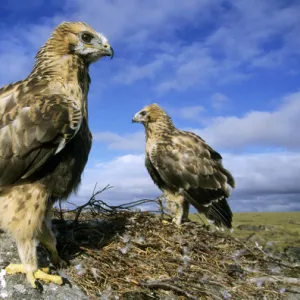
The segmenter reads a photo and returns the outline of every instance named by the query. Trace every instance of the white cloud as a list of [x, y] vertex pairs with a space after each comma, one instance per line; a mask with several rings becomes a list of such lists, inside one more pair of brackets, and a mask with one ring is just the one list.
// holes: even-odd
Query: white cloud
[[[285, 96], [280, 106], [272, 112], [252, 111], [241, 117], [220, 117], [212, 120], [210, 124], [202, 130], [197, 129], [192, 130], [200, 135], [214, 148], [218, 151], [222, 148], [233, 152], [231, 154], [221, 151], [224, 165], [232, 172], [236, 179], [237, 186], [230, 199], [230, 204], [235, 211], [277, 211], [300, 210], [300, 205], [299, 201], [300, 193], [299, 183], [300, 179], [300, 154], [291, 152], [300, 148], [300, 139], [296, 129], [300, 127], [299, 113], [300, 109], [300, 92]], [[86, 177], [86, 186], [98, 178], [103, 181], [103, 185], [112, 182], [117, 188], [106, 195], [108, 200], [124, 202], [141, 198], [154, 198], [160, 193], [153, 184], [144, 167], [144, 155], [126, 155], [110, 162], [101, 164], [96, 168], [90, 170], [86, 173], [93, 175]], [[143, 130], [123, 137], [109, 133], [102, 134], [102, 141], [109, 143], [110, 148], [121, 149], [141, 150], [145, 143]], [[251, 146], [261, 148], [262, 153], [246, 154], [247, 153], [232, 154], [237, 151]], [[274, 147], [287, 150], [274, 151]]]
[[300, 187], [298, 183], [300, 179], [300, 173], [298, 172], [300, 165], [300, 153], [278, 152], [280, 153], [262, 153], [234, 155], [235, 154], [224, 154], [223, 156], [224, 166], [228, 168], [235, 176], [237, 183], [237, 188], [235, 192], [236, 196], [240, 197], [273, 195], [296, 194], [300, 193]]
[[[209, 17], [210, 7], [214, 7], [218, 0], [192, 0], [188, 1], [172, 0], [161, 1], [157, 0], [151, 1], [151, 5], [145, 2], [137, 0], [130, 0], [125, 2], [121, 0], [112, 1], [106, 0], [91, 0], [88, 4], [83, 0], [66, 0], [61, 3], [60, 10], [50, 17], [39, 18], [30, 24], [26, 24], [22, 27], [18, 24], [11, 26], [8, 31], [4, 23], [0, 25], [2, 32], [1, 62], [8, 66], [3, 72], [5, 76], [5, 83], [23, 78], [31, 69], [34, 55], [47, 39], [54, 28], [61, 22], [65, 20], [73, 21], [80, 20], [85, 21], [99, 31], [103, 32], [109, 39], [116, 49], [116, 58], [114, 62], [123, 71], [115, 78], [115, 82], [129, 84], [141, 78], [152, 78], [162, 68], [162, 61], [151, 61], [143, 65], [135, 67], [130, 61], [124, 61], [123, 56], [130, 55], [136, 59], [146, 54], [145, 50], [152, 49], [166, 59], [167, 54], [164, 55], [163, 48], [171, 46], [165, 43], [164, 39], [172, 37], [179, 25], [183, 26], [198, 19], [205, 20]], [[28, 10], [34, 9], [36, 3], [29, 3]]]
[[230, 169], [236, 178], [237, 183], [237, 187], [233, 194], [230, 204], [237, 210], [242, 211], [279, 211], [300, 210], [300, 204], [299, 200], [300, 194], [300, 188], [298, 183], [300, 179], [300, 175], [299, 171], [300, 165], [300, 153], [279, 152], [279, 153], [246, 154], [242, 155], [223, 155], [224, 161], [224, 165]]
[[43, 18], [41, 23], [27, 24], [21, 27], [18, 23], [14, 26], [10, 25], [9, 30], [5, 24], [0, 24], [0, 28], [2, 33], [0, 41], [0, 64], [5, 67], [0, 69], [0, 86], [16, 81], [21, 80], [28, 76], [32, 69], [37, 51], [46, 41], [50, 36], [51, 31], [65, 18], [59, 15], [56, 15], [51, 18]]
[[96, 182], [97, 182], [99, 188], [103, 187], [109, 184], [115, 188], [106, 192], [105, 195], [108, 200], [115, 201], [124, 202], [124, 203], [144, 198], [159, 196], [159, 191], [153, 184], [149, 177], [144, 165], [144, 155], [136, 155], [128, 154], [123, 156], [117, 157], [111, 161], [99, 163], [94, 166], [94, 168], [87, 168], [84, 173], [82, 184], [79, 192], [79, 196], [86, 197], [90, 196]]
[[[285, 6], [281, 5], [280, 1], [262, 1], [256, 0], [250, 4], [247, 0], [232, 1], [229, 6], [221, 6], [219, 0], [213, 3], [204, 11], [209, 17], [213, 10], [218, 17], [214, 19], [218, 25], [205, 34], [201, 33], [201, 41], [197, 40], [191, 43], [186, 43], [184, 38], [176, 43], [172, 40], [162, 48], [162, 56], [156, 56], [147, 60], [145, 65], [128, 62], [134, 71], [134, 79], [139, 80], [145, 78], [145, 68], [152, 74], [146, 78], [152, 78], [154, 82], [156, 91], [161, 94], [171, 90], [179, 91], [195, 87], [206, 87], [212, 85], [220, 85], [232, 82], [244, 80], [254, 75], [258, 68], [278, 68], [284, 66], [287, 73], [294, 69], [294, 59], [300, 57], [299, 37], [300, 31], [298, 24], [300, 14], [299, 4], [295, 2]], [[160, 44], [159, 35], [155, 35], [146, 45]], [[170, 27], [174, 33], [177, 29], [176, 24], [168, 22], [168, 30]], [[126, 76], [127, 71], [125, 67], [124, 71], [120, 70], [122, 76]], [[206, 17], [207, 24], [213, 20]], [[160, 68], [149, 68], [159, 64]], [[124, 80], [123, 84], [134, 83]], [[151, 27], [149, 31], [155, 32]]]
[[[246, 149], [252, 147], [267, 149], [270, 151], [275, 148], [286, 149], [293, 151], [300, 148], [300, 140], [297, 128], [300, 128], [300, 120], [299, 116], [300, 110], [300, 92], [285, 96], [279, 105], [274, 111], [251, 111], [240, 117], [233, 116], [212, 118], [212, 119], [205, 118], [206, 125], [203, 129], [195, 128], [183, 128], [175, 124], [180, 129], [189, 130], [194, 132], [206, 140], [207, 143], [217, 150], [221, 148], [227, 151], [233, 151]], [[110, 149], [129, 150], [144, 150], [145, 142], [144, 130], [140, 131], [122, 136], [109, 132], [96, 133], [94, 139], [108, 144]], [[167, 110], [171, 116], [182, 116], [182, 110], [185, 111], [185, 117], [192, 119], [202, 110], [191, 107], [180, 109], [171, 108]]]
[[204, 138], [208, 143], [217, 148], [224, 148], [232, 150], [241, 149], [249, 147], [274, 147], [295, 150], [300, 148], [300, 140], [299, 135], [296, 129], [300, 127], [300, 121], [299, 117], [300, 107], [300, 92], [286, 96], [283, 100], [281, 105], [275, 110], [271, 112], [267, 111], [252, 111], [241, 117], [231, 116], [233, 117], [220, 117], [212, 119], [206, 128], [200, 130], [198, 129], [193, 130]]
[[110, 132], [102, 132], [94, 133], [92, 138], [96, 141], [100, 142], [107, 143], [109, 149], [124, 150], [143, 150], [145, 146], [145, 135], [144, 131], [140, 131], [132, 134], [127, 134], [123, 136]]
[[[236, 178], [237, 188], [234, 190], [230, 199], [230, 204], [235, 211], [278, 210], [300, 209], [300, 201], [299, 203], [300, 189], [299, 185], [300, 177], [300, 154], [296, 153], [280, 152], [282, 153], [248, 154], [235, 155], [229, 154], [223, 154], [223, 160], [224, 166], [230, 170]], [[124, 203], [144, 198], [148, 198], [153, 199], [161, 194], [157, 187], [154, 185], [145, 168], [144, 163], [144, 154], [140, 155], [132, 155], [130, 154], [118, 157], [110, 161], [98, 164], [91, 168], [86, 169], [83, 179], [83, 183], [78, 194], [82, 200], [90, 196], [97, 181], [99, 189], [109, 184], [115, 187], [105, 192], [100, 198], [112, 204]]]
[[28, 74], [32, 65], [33, 59], [31, 62], [30, 56], [24, 53], [22, 49], [15, 49], [13, 52], [9, 53], [6, 52], [4, 53], [0, 51], [0, 65], [5, 67], [0, 68], [0, 86], [8, 84], [14, 81], [20, 80], [25, 78]]
[[[189, 1], [173, 0], [160, 1], [154, 0], [150, 4], [144, 1], [134, 0], [123, 1], [93, 0], [87, 2], [83, 0], [62, 2], [60, 12], [52, 17], [37, 21], [35, 25], [29, 24], [21, 28], [17, 25], [7, 30], [5, 23], [0, 25], [2, 36], [0, 43], [0, 63], [3, 67], [0, 71], [0, 84], [22, 79], [30, 72], [36, 51], [44, 43], [55, 26], [63, 20], [82, 20], [88, 22], [98, 30], [103, 32], [116, 47], [116, 59], [110, 67], [118, 65], [119, 72], [114, 79], [116, 83], [131, 84], [141, 79], [152, 81], [157, 92], [161, 93], [173, 90], [178, 91], [196, 87], [247, 79], [258, 68], [277, 68], [284, 65], [287, 72], [295, 66], [290, 61], [300, 55], [299, 25], [300, 11], [297, 1], [284, 6], [280, 1], [238, 0], [222, 6], [220, 0], [193, 0]], [[299, 208], [297, 185], [299, 181], [299, 157], [295, 154], [282, 152], [275, 153], [232, 156], [224, 154], [224, 162], [238, 175], [238, 188], [233, 196], [233, 204], [236, 209], [261, 207], [267, 202], [266, 208], [279, 210], [283, 207], [294, 209]], [[250, 146], [269, 148], [274, 147], [298, 151], [300, 144], [299, 133], [300, 93], [295, 93], [285, 98], [282, 104], [275, 111], [252, 111], [241, 117], [221, 117], [212, 119], [205, 128], [196, 131], [217, 149], [240, 150]], [[143, 155], [125, 155], [86, 170], [80, 193], [81, 197], [87, 197], [91, 192], [97, 180], [101, 186], [107, 183], [117, 186], [114, 190], [107, 192], [111, 200], [125, 202], [132, 199], [153, 196], [159, 193], [152, 183], [143, 165]], [[111, 149], [144, 151], [144, 133], [141, 131], [123, 136], [108, 132], [94, 134], [96, 141], [108, 143]], [[199, 33], [199, 39], [192, 43], [178, 37], [177, 32], [189, 23], [199, 27], [213, 22], [215, 26], [207, 34]], [[202, 112], [199, 105], [197, 113], [195, 107], [186, 107], [181, 110], [182, 116], [188, 119], [196, 118]], [[222, 103], [221, 94], [212, 96]], [[269, 46], [277, 38], [278, 46]]]
[[[96, 142], [100, 142], [108, 145], [109, 149], [129, 151], [143, 151], [145, 148], [145, 134], [144, 130], [141, 125], [136, 125], [142, 129], [138, 131], [133, 133], [129, 133], [122, 135], [108, 131], [99, 132], [93, 133], [93, 140]], [[202, 106], [189, 106], [181, 108], [177, 108], [173, 107], [168, 107], [167, 111], [171, 116], [175, 116], [182, 119], [193, 120], [200, 121], [200, 116], [204, 109]]]
[[211, 96], [212, 106], [216, 109], [220, 109], [224, 108], [224, 106], [228, 104], [229, 100], [229, 99], [225, 94], [221, 93], [215, 93]]
[[[171, 64], [165, 63], [165, 68], [171, 72], [166, 77], [162, 78], [155, 88], [156, 91], [161, 94], [170, 90], [180, 91], [198, 85], [207, 85], [213, 80], [224, 77], [219, 73], [223, 71], [223, 67], [216, 61], [212, 57], [207, 49], [203, 48], [202, 44], [196, 42], [191, 45], [180, 47], [170, 60]], [[225, 77], [229, 80], [228, 76]]]
[[[213, 84], [220, 84], [245, 79], [252, 75], [256, 67], [273, 68], [286, 64], [287, 73], [293, 69], [295, 65], [287, 63], [300, 55], [299, 38], [300, 30], [298, 24], [300, 13], [299, 4], [295, 2], [284, 6], [278, 1], [262, 1], [256, 0], [250, 5], [247, 0], [234, 1], [224, 6], [222, 0], [192, 0], [188, 1], [172, 0], [161, 1], [155, 0], [150, 3], [137, 0], [122, 1], [92, 0], [88, 4], [83, 0], [67, 0], [61, 4], [60, 11], [51, 17], [38, 19], [36, 24], [29, 24], [23, 27], [18, 26], [12, 27], [7, 31], [4, 24], [0, 25], [3, 33], [3, 45], [0, 52], [1, 62], [7, 66], [0, 74], [8, 81], [21, 79], [29, 70], [32, 64], [34, 54], [45, 41], [55, 26], [63, 20], [82, 20], [89, 23], [98, 30], [103, 32], [116, 47], [116, 58], [110, 68], [114, 69], [114, 75], [117, 68], [119, 73], [112, 79], [115, 83], [130, 84], [142, 79], [151, 80], [155, 90], [162, 93], [172, 90], [180, 90]], [[185, 42], [185, 37], [179, 38], [177, 32], [186, 26], [197, 26], [197, 28], [210, 28], [206, 33], [199, 32], [199, 39], [191, 43]], [[279, 46], [271, 48], [267, 46], [272, 43], [274, 36], [279, 40]]]
[[210, 14], [210, 7], [214, 7], [220, 1], [216, 0], [191, 0], [187, 1], [173, 0], [164, 0], [166, 1], [155, 0], [148, 2], [137, 0], [130, 0], [126, 1], [120, 0], [113, 1], [105, 0], [90, 0], [88, 4], [83, 0], [69, 0], [67, 3], [68, 11], [72, 11], [73, 17], [78, 19], [85, 20], [95, 27], [104, 32], [111, 37], [113, 41], [132, 42], [139, 43], [139, 48], [144, 41], [151, 42], [152, 38], [155, 44], [164, 34], [175, 31], [174, 29], [184, 25], [188, 22], [199, 19], [205, 20]]
[[190, 120], [195, 121], [200, 121], [201, 116], [206, 111], [204, 107], [201, 105], [187, 106], [181, 107], [170, 105], [164, 105], [164, 107], [162, 107], [172, 118], [176, 117], [182, 119]]
[[153, 79], [153, 78], [157, 72], [158, 71], [162, 68], [163, 64], [162, 60], [158, 60], [145, 65], [144, 65], [140, 67], [134, 65], [130, 65], [127, 67], [120, 73], [116, 76], [115, 76], [114, 80], [116, 83], [129, 84], [130, 84], [137, 81], [137, 80], [148, 79]]
[[194, 120], [192, 119], [198, 119], [199, 117], [199, 113], [203, 112], [204, 111], [204, 107], [202, 106], [188, 106], [190, 107], [186, 107], [179, 109], [179, 115], [183, 116], [182, 117], [182, 118]]
[[[217, 49], [222, 54], [232, 59], [252, 64], [252, 61], [263, 57], [267, 57], [270, 54], [282, 52], [287, 60], [289, 54], [300, 54], [299, 49], [292, 47], [290, 39], [294, 39], [299, 33], [298, 21], [300, 14], [299, 8], [299, 3], [295, 2], [283, 6], [280, 1], [263, 1], [255, 0], [251, 2], [244, 0], [234, 1], [232, 10], [225, 15], [223, 24], [212, 34], [208, 38], [205, 43], [208, 46]], [[277, 47], [269, 49], [267, 44], [275, 38], [279, 38], [280, 43]], [[273, 65], [272, 60], [270, 65]]]

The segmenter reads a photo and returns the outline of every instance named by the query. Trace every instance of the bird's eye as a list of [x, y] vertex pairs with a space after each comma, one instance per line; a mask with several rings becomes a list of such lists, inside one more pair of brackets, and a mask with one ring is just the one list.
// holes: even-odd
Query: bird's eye
[[144, 111], [140, 112], [141, 117], [142, 116], [145, 116], [147, 112], [145, 111]]
[[90, 43], [93, 38], [93, 36], [92, 35], [88, 33], [86, 33], [82, 34], [82, 38], [81, 36], [83, 42], [88, 43]]

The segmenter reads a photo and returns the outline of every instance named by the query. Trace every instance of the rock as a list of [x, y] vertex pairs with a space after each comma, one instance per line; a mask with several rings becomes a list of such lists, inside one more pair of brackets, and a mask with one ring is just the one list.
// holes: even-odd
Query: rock
[[285, 254], [289, 259], [290, 261], [295, 262], [300, 262], [300, 247], [292, 246], [290, 246], [285, 249]]
[[241, 266], [233, 264], [227, 266], [227, 274], [232, 277], [235, 278], [243, 278], [244, 276], [244, 271], [241, 267]]
[[265, 231], [276, 230], [276, 227], [272, 226], [262, 225], [254, 225], [242, 224], [237, 226], [237, 229], [247, 231]]
[[158, 299], [160, 298], [151, 295], [151, 296], [146, 294], [142, 292], [127, 292], [123, 294], [122, 297], [123, 300], [137, 300], [135, 299], [144, 300], [149, 300]]
[[[44, 290], [42, 293], [30, 287], [26, 280], [25, 274], [7, 275], [3, 275], [3, 269], [9, 262], [14, 263], [20, 263], [16, 246], [10, 235], [2, 232], [0, 235], [0, 299], [13, 300], [64, 300], [68, 299], [77, 300], [81, 300], [90, 299], [76, 285], [71, 282], [72, 288], [68, 285], [58, 286], [52, 283], [48, 284], [41, 282]], [[42, 265], [48, 264], [47, 254], [45, 250], [41, 248], [38, 248], [38, 254], [39, 264]]]
[[291, 290], [293, 290], [293, 292], [286, 292], [285, 294], [285, 298], [283, 299], [290, 300], [299, 300], [300, 298], [300, 287], [295, 287]]
[[255, 234], [251, 235], [249, 238], [248, 236], [248, 241], [258, 244], [259, 246], [263, 246], [263, 248], [266, 244], [266, 242], [265, 238], [264, 238], [257, 234]]

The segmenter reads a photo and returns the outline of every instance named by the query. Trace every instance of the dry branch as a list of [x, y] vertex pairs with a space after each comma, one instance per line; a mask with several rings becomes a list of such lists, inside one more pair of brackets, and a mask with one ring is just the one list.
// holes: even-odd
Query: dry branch
[[[165, 216], [164, 208], [160, 197], [154, 200], [144, 199], [116, 206], [109, 205], [98, 198], [100, 194], [112, 187], [108, 186], [96, 192], [96, 186], [92, 196], [87, 203], [68, 211], [54, 211], [57, 218], [53, 223], [59, 233], [58, 238], [58, 247], [61, 254], [64, 258], [71, 258], [74, 266], [67, 270], [68, 276], [84, 290], [92, 300], [101, 296], [112, 299], [133, 293], [136, 300], [143, 293], [154, 299], [160, 299], [172, 292], [172, 299], [192, 299], [284, 299], [283, 289], [293, 291], [293, 287], [299, 285], [300, 272], [299, 268], [281, 260], [270, 256], [267, 252], [248, 241], [243, 241], [231, 236], [229, 232], [222, 233], [215, 231], [208, 231], [206, 226], [192, 222], [180, 227], [170, 224], [163, 224], [160, 219]], [[146, 203], [156, 203], [158, 209], [156, 214], [147, 212], [135, 211], [136, 207]], [[281, 270], [276, 276], [271, 272], [274, 267]], [[65, 221], [60, 219], [61, 215], [65, 217]]]
[[153, 288], [167, 290], [177, 292], [178, 294], [186, 296], [188, 299], [197, 300], [198, 298], [187, 291], [174, 285], [168, 283], [156, 281], [151, 281], [153, 282], [140, 282], [139, 284], [143, 287], [149, 288]]
[[268, 277], [250, 278], [249, 281], [252, 282], [276, 282], [274, 283], [281, 282], [287, 284], [300, 285], [300, 278], [285, 277], [281, 277], [275, 276], [277, 277], [273, 276], [275, 277]]

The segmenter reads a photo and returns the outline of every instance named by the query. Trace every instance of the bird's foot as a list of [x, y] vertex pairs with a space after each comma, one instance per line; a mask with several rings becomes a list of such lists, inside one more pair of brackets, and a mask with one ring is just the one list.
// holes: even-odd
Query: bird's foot
[[184, 225], [188, 226], [193, 224], [197, 224], [197, 222], [192, 221], [189, 219], [186, 219], [182, 220], [182, 225]]
[[162, 220], [162, 224], [167, 225], [169, 225], [173, 222], [166, 220]]
[[175, 217], [172, 219], [172, 223], [176, 225], [177, 227], [181, 227], [182, 223], [182, 219], [179, 217]]
[[[22, 264], [10, 264], [4, 268], [7, 274], [13, 274], [22, 273], [26, 273], [25, 268], [26, 267]], [[47, 267], [45, 268], [40, 268], [41, 271], [45, 273], [49, 273], [50, 271], [51, 270]]]
[[62, 277], [57, 275], [51, 275], [46, 273], [39, 269], [38, 270], [34, 272], [30, 272], [26, 273], [26, 275], [27, 279], [33, 288], [37, 288], [37, 280], [41, 280], [47, 283], [51, 282], [58, 285], [62, 285], [64, 282]]
[[50, 272], [49, 268], [42, 268], [37, 270], [33, 272], [26, 272], [24, 265], [20, 264], [9, 264], [5, 269], [6, 273], [9, 274], [25, 273], [27, 278], [27, 279], [33, 288], [39, 288], [39, 290], [41, 285], [40, 285], [37, 280], [41, 280], [45, 282], [50, 282], [54, 283], [58, 285], [62, 285], [64, 282], [62, 277], [57, 275], [53, 275], [47, 274]]

